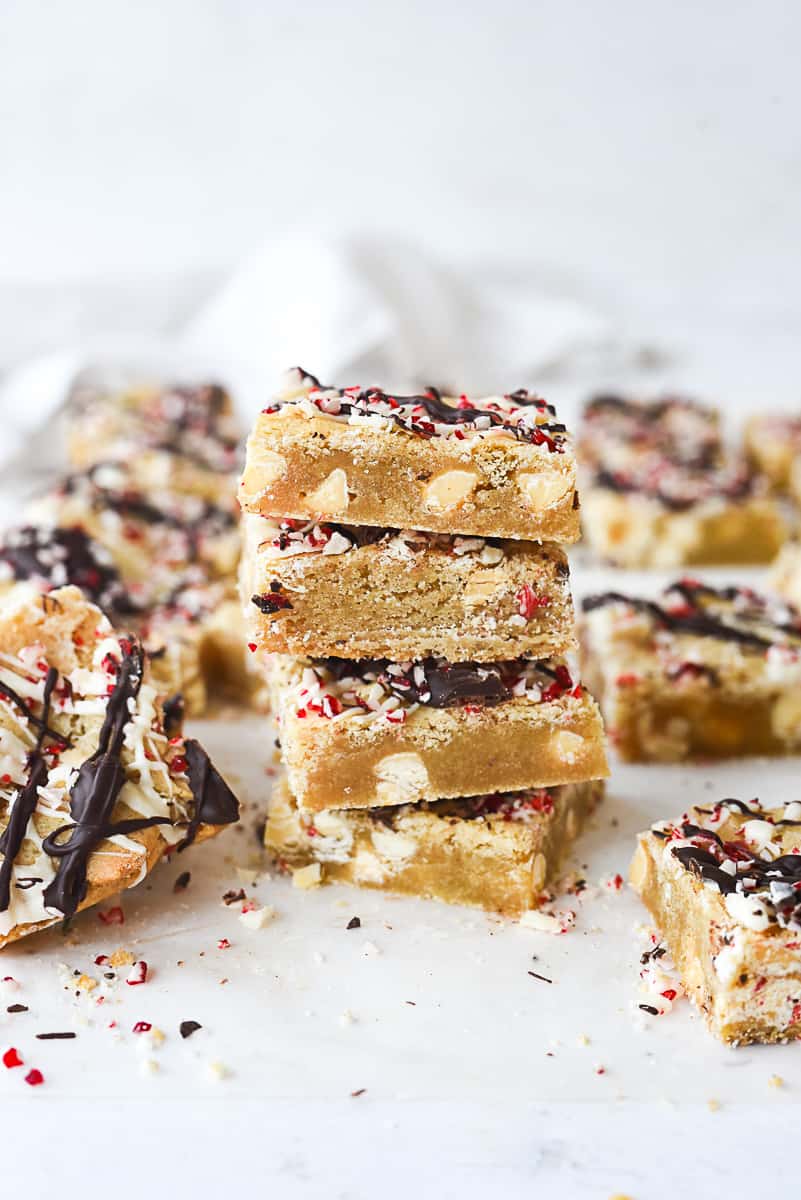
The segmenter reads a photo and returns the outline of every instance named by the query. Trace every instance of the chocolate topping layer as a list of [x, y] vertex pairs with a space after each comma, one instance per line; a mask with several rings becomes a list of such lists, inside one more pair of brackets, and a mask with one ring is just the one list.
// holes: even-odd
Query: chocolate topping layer
[[440, 708], [472, 703], [488, 706], [500, 704], [513, 698], [515, 684], [526, 666], [542, 675], [542, 688], [567, 690], [573, 686], [569, 673], [564, 667], [554, 669], [541, 662], [514, 660], [489, 664], [472, 662], [450, 663], [443, 659], [429, 658], [406, 664], [398, 664], [386, 659], [362, 660], [357, 661], [337, 658], [318, 660], [337, 680], [352, 678], [367, 680], [375, 679], [388, 691], [409, 702]]
[[[406, 396], [392, 395], [378, 388], [352, 388], [344, 390], [326, 387], [302, 368], [295, 368], [305, 385], [326, 394], [325, 406], [319, 405], [321, 413], [334, 416], [365, 417], [378, 414], [392, 420], [402, 429], [426, 438], [437, 436], [437, 426], [474, 425], [477, 420], [488, 421], [490, 426], [505, 429], [517, 439], [535, 444], [546, 444], [551, 451], [562, 452], [566, 427], [560, 423], [521, 423], [514, 414], [495, 407], [477, 408], [463, 397], [457, 405], [447, 403], [437, 388], [429, 387], [423, 393]], [[556, 411], [539, 398], [521, 389], [507, 396], [517, 408], [534, 407], [553, 416]], [[270, 414], [298, 402], [296, 397], [277, 397], [264, 412]], [[335, 406], [329, 406], [328, 393]]]

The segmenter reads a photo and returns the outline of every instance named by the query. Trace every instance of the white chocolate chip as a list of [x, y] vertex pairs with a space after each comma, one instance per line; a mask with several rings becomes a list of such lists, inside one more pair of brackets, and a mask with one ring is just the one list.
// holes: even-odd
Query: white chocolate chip
[[537, 910], [530, 910], [523, 913], [518, 921], [522, 927], [538, 931], [554, 934], [560, 934], [563, 929], [563, 924], [556, 916]]
[[429, 784], [428, 772], [419, 754], [412, 752], [401, 752], [384, 757], [375, 765], [374, 772], [378, 780], [376, 794], [381, 803], [399, 804], [413, 802], [422, 799]]
[[552, 472], [522, 472], [517, 474], [516, 480], [519, 488], [530, 507], [537, 511], [553, 506], [556, 502], [564, 498], [572, 486], [571, 480], [563, 475]]
[[313, 863], [303, 867], [295, 869], [292, 874], [292, 882], [294, 887], [304, 890], [310, 890], [320, 885], [322, 881], [322, 868], [320, 863]]
[[264, 450], [259, 453], [258, 457], [247, 469], [245, 474], [244, 485], [247, 492], [257, 494], [265, 490], [285, 474], [287, 469], [287, 464], [283, 456], [271, 451]]
[[276, 915], [276, 911], [273, 905], [265, 905], [260, 907], [250, 908], [240, 913], [239, 919], [241, 923], [251, 929], [258, 930], [262, 929], [268, 925]]
[[400, 833], [388, 829], [384, 830], [375, 829], [370, 836], [376, 851], [383, 859], [393, 863], [401, 864], [409, 860], [416, 854], [418, 847], [417, 842], [413, 839]]
[[738, 892], [731, 892], [725, 896], [725, 904], [728, 912], [739, 924], [760, 933], [769, 927], [770, 921], [765, 905], [756, 897], [750, 897]]
[[341, 468], [335, 468], [317, 488], [307, 496], [306, 503], [310, 510], [316, 514], [328, 516], [334, 516], [345, 512], [349, 504], [349, 498], [346, 472]]
[[568, 730], [561, 730], [554, 735], [552, 740], [558, 756], [564, 763], [572, 764], [576, 762], [579, 753], [584, 744], [584, 737]]
[[466, 499], [475, 490], [480, 478], [475, 472], [461, 469], [451, 469], [436, 476], [423, 488], [423, 505], [433, 511], [444, 511], [455, 507]]

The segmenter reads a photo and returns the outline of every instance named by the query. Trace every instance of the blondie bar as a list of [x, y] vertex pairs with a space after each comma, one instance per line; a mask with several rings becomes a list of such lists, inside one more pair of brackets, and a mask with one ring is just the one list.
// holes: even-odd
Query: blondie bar
[[564, 661], [523, 659], [500, 663], [450, 663], [434, 658], [402, 663], [379, 660], [355, 662], [341, 659], [307, 660], [271, 655], [270, 680], [284, 762], [292, 791], [302, 809], [364, 808], [575, 782], [607, 775], [603, 731], [597, 704], [574, 680]]
[[451, 659], [493, 661], [527, 655], [545, 657], [576, 649], [568, 563], [560, 548], [513, 541], [290, 520], [274, 522], [256, 515], [246, 515], [241, 573], [241, 595], [248, 612], [252, 640], [266, 650], [319, 657], [333, 655], [357, 659], [385, 654], [389, 648], [398, 659], [436, 655]]
[[215, 383], [191, 386], [142, 384], [128, 378], [88, 372], [79, 377], [68, 400], [67, 448], [71, 463], [82, 470], [110, 461], [126, 462], [139, 488], [192, 494], [222, 504], [236, 492], [237, 476], [241, 466], [239, 449], [241, 434], [229, 394]]
[[200, 746], [171, 725], [148, 678], [146, 657], [137, 639], [116, 634], [105, 616], [76, 589], [68, 586], [43, 595], [30, 592], [12, 597], [0, 612], [0, 947], [139, 882], [168, 849], [210, 835], [238, 818], [237, 801]]
[[768, 578], [768, 584], [771, 589], [784, 598], [797, 608], [801, 609], [801, 542], [794, 540], [784, 545], [770, 571]]
[[789, 533], [780, 505], [769, 495], [766, 481], [752, 471], [746, 461], [730, 454], [723, 445], [715, 413], [685, 400], [671, 399], [645, 404], [610, 396], [598, 398], [587, 407], [579, 448], [583, 477], [583, 526], [588, 542], [599, 557], [624, 567], [670, 567], [699, 564], [764, 563], [772, 559]]
[[758, 803], [727, 799], [708, 806], [692, 808], [676, 822], [662, 821], [640, 836], [629, 877], [659, 927], [686, 988], [714, 1033], [729, 1043], [774, 1042], [801, 1037], [801, 802], [771, 808]]
[[290, 373], [285, 390], [261, 413], [249, 440], [240, 497], [243, 510], [281, 519], [328, 519], [359, 525], [430, 531], [570, 543], [579, 535], [575, 460], [571, 441], [551, 406], [526, 391], [479, 400], [443, 397], [434, 388], [414, 396], [394, 396], [375, 388], [331, 389], [298, 368]]
[[744, 437], [746, 455], [755, 470], [763, 474], [777, 492], [784, 493], [791, 491], [794, 475], [797, 483], [801, 483], [796, 464], [801, 457], [801, 416], [790, 414], [760, 414], [749, 419], [746, 425]]
[[560, 865], [587, 815], [601, 797], [602, 783], [584, 782], [561, 787], [394, 806], [374, 810], [328, 811], [310, 814], [299, 809], [284, 779], [274, 788], [265, 829], [265, 844], [281, 863], [295, 869], [320, 863], [320, 882], [341, 882], [403, 894], [414, 895], [516, 916], [539, 905], [544, 888], [554, 880]]
[[[241, 689], [250, 679], [244, 620], [239, 605], [232, 599], [230, 585], [222, 580], [209, 581], [198, 564], [167, 576], [171, 590], [164, 601], [156, 599], [168, 591], [167, 581], [127, 586], [106, 547], [77, 526], [27, 526], [7, 531], [0, 541], [0, 599], [24, 590], [47, 593], [66, 584], [77, 586], [89, 600], [97, 604], [117, 628], [137, 633], [150, 659], [152, 681], [163, 695], [182, 694], [188, 716], [199, 716], [206, 710], [209, 686], [215, 693], [247, 695], [252, 686]], [[158, 602], [147, 605], [148, 594]], [[154, 582], [160, 574], [154, 566]]]
[[80, 526], [89, 536], [106, 548], [136, 605], [146, 608], [168, 599], [190, 567], [199, 567], [211, 578], [235, 578], [239, 558], [240, 540], [235, 503], [231, 498], [221, 507], [194, 495], [141, 490], [128, 463], [105, 463], [67, 477], [54, 490], [32, 501], [25, 512], [31, 523], [69, 527]]
[[801, 749], [801, 614], [785, 602], [739, 587], [716, 589], [686, 578], [668, 588], [658, 602], [612, 592], [585, 598], [581, 632], [584, 677], [599, 698], [611, 740], [623, 759], [634, 761], [679, 761], [694, 755], [721, 757], [736, 755], [795, 753]]

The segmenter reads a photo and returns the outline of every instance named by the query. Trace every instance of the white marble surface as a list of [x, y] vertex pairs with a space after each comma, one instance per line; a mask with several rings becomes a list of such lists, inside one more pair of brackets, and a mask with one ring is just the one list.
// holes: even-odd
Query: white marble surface
[[[106, 928], [93, 911], [78, 917], [68, 935], [53, 932], [6, 950], [1, 967], [20, 983], [3, 991], [0, 1038], [46, 1075], [41, 1089], [28, 1089], [18, 1071], [0, 1071], [0, 1109], [5, 1137], [26, 1154], [4, 1167], [4, 1177], [42, 1195], [58, 1161], [63, 1183], [86, 1179], [124, 1134], [129, 1150], [113, 1172], [115, 1194], [138, 1197], [152, 1172], [162, 1195], [273, 1194], [283, 1197], [401, 1197], [420, 1187], [426, 1196], [480, 1196], [490, 1189], [516, 1199], [542, 1187], [556, 1197], [669, 1197], [682, 1185], [698, 1196], [725, 1187], [727, 1195], [746, 1195], [796, 1154], [789, 1137], [801, 1087], [798, 1047], [726, 1049], [713, 1041], [686, 1000], [659, 1019], [638, 1010], [638, 957], [648, 944], [646, 915], [629, 889], [611, 891], [601, 882], [627, 868], [635, 833], [655, 819], [719, 795], [797, 797], [798, 760], [670, 768], [614, 767], [609, 793], [573, 858], [591, 886], [583, 896], [562, 901], [577, 911], [576, 929], [561, 937], [537, 933], [480, 913], [342, 888], [300, 893], [285, 878], [263, 874], [255, 830], [269, 790], [270, 737], [261, 718], [197, 722], [197, 731], [246, 802], [243, 826], [157, 870], [145, 884], [123, 896], [125, 926]], [[123, 945], [150, 964], [150, 979], [142, 988], [104, 979], [93, 958]], [[278, 914], [264, 930], [248, 931], [220, 896], [239, 885]], [[73, 992], [70, 972], [86, 972], [108, 988], [106, 1000]], [[137, 1020], [147, 1020], [167, 1035], [161, 1047], [131, 1030]], [[74, 1041], [37, 1042], [35, 1032], [75, 1029]], [[202, 1030], [183, 1042], [177, 1027], [186, 1018], [201, 1022]], [[602, 577], [578, 570], [580, 586], [603, 585]], [[173, 880], [188, 869], [189, 889], [176, 895]], [[10, 1003], [25, 1003], [28, 1013], [5, 1013]], [[530, 969], [553, 980], [548, 985], [528, 975]], [[213, 1063], [223, 1064], [225, 1078], [214, 1078]], [[345, 929], [354, 914], [362, 927]]]

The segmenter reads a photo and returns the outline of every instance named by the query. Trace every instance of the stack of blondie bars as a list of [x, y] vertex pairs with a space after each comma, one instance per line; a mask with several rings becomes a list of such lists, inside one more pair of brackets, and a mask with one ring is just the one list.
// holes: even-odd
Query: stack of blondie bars
[[269, 807], [265, 843], [302, 886], [330, 880], [437, 898], [516, 915], [534, 908], [599, 792], [608, 768], [598, 707], [579, 682], [570, 658], [576, 644], [568, 565], [562, 546], [578, 538], [578, 504], [573, 444], [550, 405], [525, 391], [483, 400], [443, 397], [434, 388], [413, 396], [394, 396], [375, 388], [331, 388], [297, 368], [276, 400], [261, 413], [249, 441], [240, 500], [246, 516], [240, 581], [252, 652], [266, 663], [285, 772]]

